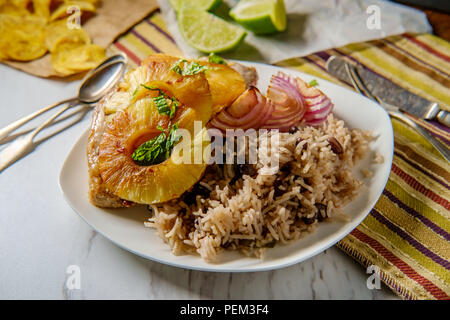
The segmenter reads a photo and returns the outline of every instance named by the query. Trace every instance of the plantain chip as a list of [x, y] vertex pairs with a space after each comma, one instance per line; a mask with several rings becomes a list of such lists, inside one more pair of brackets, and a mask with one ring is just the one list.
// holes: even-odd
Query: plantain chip
[[53, 52], [51, 57], [53, 66], [55, 70], [63, 75], [69, 75], [94, 68], [104, 60], [106, 56], [105, 49], [100, 46], [93, 44], [83, 44], [79, 42], [62, 42], [56, 46], [55, 51]]
[[28, 6], [30, 2], [30, 0], [10, 0], [9, 2], [18, 7], [20, 7], [26, 9]]
[[1, 4], [0, 5], [0, 14], [4, 14], [16, 16], [26, 16], [30, 14], [30, 13], [27, 9], [16, 5], [10, 2], [6, 2]]
[[[87, 2], [93, 4], [94, 6], [98, 6], [98, 5], [100, 1], [101, 0], [74, 0], [76, 1], [83, 2]], [[75, 1], [73, 0], [64, 0], [64, 2], [69, 3]]]
[[68, 1], [63, 3], [52, 13], [50, 17], [50, 21], [54, 21], [68, 16], [75, 13], [74, 9], [72, 8], [76, 8], [78, 9], [82, 12], [95, 12], [96, 8], [94, 4], [90, 2], [82, 1]]
[[70, 29], [67, 24], [67, 22], [64, 18], [63, 20], [58, 20], [46, 26], [46, 45], [49, 51], [53, 52], [60, 43], [65, 42], [69, 42], [85, 44], [91, 44], [91, 40], [88, 34], [85, 29], [81, 28], [75, 29]]
[[48, 21], [50, 17], [50, 8], [52, 0], [32, 0], [33, 3], [34, 15], [41, 17], [47, 20]]
[[100, 0], [0, 0], [0, 61], [6, 60], [27, 61], [33, 60], [41, 57], [50, 50], [52, 64], [55, 70], [62, 75], [69, 75], [81, 72], [97, 66], [106, 57], [105, 50], [101, 47], [93, 44], [87, 31], [80, 26], [76, 28], [65, 18], [76, 13], [77, 9], [81, 12], [94, 12]]
[[47, 51], [45, 44], [45, 26], [46, 22], [44, 19], [31, 16], [23, 16], [25, 17], [6, 15], [0, 15], [0, 51], [10, 59], [20, 61], [28, 61], [36, 59], [44, 55]]

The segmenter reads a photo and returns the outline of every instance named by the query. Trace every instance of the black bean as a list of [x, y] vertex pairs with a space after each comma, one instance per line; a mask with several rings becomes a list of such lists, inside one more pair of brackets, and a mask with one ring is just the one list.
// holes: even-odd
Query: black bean
[[232, 185], [244, 175], [255, 176], [257, 173], [256, 169], [252, 166], [254, 165], [246, 164], [238, 164], [234, 166], [235, 176], [231, 179], [229, 184]]
[[342, 154], [344, 151], [342, 146], [338, 140], [336, 138], [332, 137], [328, 140], [328, 141], [330, 145], [332, 151], [336, 154]]
[[305, 224], [310, 225], [317, 221], [316, 217], [309, 218], [307, 217], [302, 217], [302, 220]]
[[278, 178], [274, 181], [273, 185], [274, 191], [274, 197], [276, 198], [282, 195], [283, 195], [284, 191], [279, 188], [282, 184], [282, 180], [279, 178]]
[[320, 222], [325, 221], [323, 220], [327, 219], [327, 206], [323, 204], [319, 203], [318, 203], [315, 205], [317, 210], [316, 211], [314, 216], [310, 218], [306, 217], [302, 217], [302, 221], [306, 224], [308, 225], [312, 224], [316, 221], [318, 220]]
[[[301, 152], [307, 149], [308, 145], [308, 143], [304, 143], [306, 144], [303, 144], [301, 150], [300, 150]], [[298, 138], [296, 142], [296, 146], [303, 141], [301, 138]]]
[[193, 193], [190, 192], [188, 193], [183, 197], [183, 202], [184, 200], [185, 204], [189, 206], [195, 204], [196, 202], [196, 195]]
[[276, 241], [274, 240], [264, 245], [265, 248], [272, 248], [276, 245]]
[[296, 133], [298, 131], [298, 127], [294, 126], [293, 126], [289, 129], [289, 133], [292, 134]]
[[265, 226], [262, 227], [262, 232], [261, 233], [263, 237], [265, 237], [269, 231], [267, 227]]
[[232, 243], [233, 242], [227, 241], [226, 243], [222, 244], [222, 247], [226, 249], [230, 247]]
[[274, 197], [276, 198], [281, 197], [284, 193], [284, 191], [278, 188], [276, 190], [275, 188]]
[[273, 185], [272, 183], [273, 188], [278, 188], [280, 185], [281, 187], [282, 181], [278, 176], [273, 183]]
[[207, 196], [208, 198], [211, 192], [211, 190], [207, 188], [200, 184], [197, 184], [198, 192], [198, 194], [206, 198]]
[[241, 174], [242, 175], [246, 174], [244, 175], [254, 176], [257, 172], [253, 165], [247, 164], [238, 164], [237, 166], [239, 171]]
[[242, 176], [242, 175], [235, 172], [235, 174], [232, 179], [231, 179], [229, 183], [230, 185], [234, 185]]
[[326, 219], [327, 217], [327, 206], [323, 204], [319, 203], [317, 203], [316, 206], [317, 210], [316, 214], [317, 218], [320, 222]]
[[210, 197], [209, 196], [211, 192], [209, 189], [198, 183], [189, 191], [187, 192], [183, 195], [183, 200], [187, 205], [191, 205], [196, 203], [196, 198], [198, 194], [204, 198]]
[[252, 245], [254, 242], [254, 240], [243, 239], [239, 241], [239, 244], [242, 246], [248, 247], [252, 246]]

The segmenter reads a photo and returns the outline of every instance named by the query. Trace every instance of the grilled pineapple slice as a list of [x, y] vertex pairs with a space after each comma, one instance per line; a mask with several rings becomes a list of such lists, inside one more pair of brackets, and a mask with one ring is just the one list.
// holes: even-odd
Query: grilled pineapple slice
[[[204, 99], [211, 99], [211, 94], [203, 73], [187, 76], [183, 76], [171, 70], [172, 68], [180, 59], [172, 56], [161, 54], [150, 55], [141, 66], [130, 72], [125, 76], [124, 81], [119, 84], [119, 92], [127, 92], [130, 103], [136, 101], [145, 96], [151, 95], [151, 91], [145, 89], [142, 85], [149, 86], [153, 84], [157, 86], [163, 86], [162, 89], [169, 91], [169, 94], [175, 97], [186, 105], [196, 110], [202, 121], [206, 124], [211, 117], [212, 113], [211, 108], [206, 108], [200, 103], [196, 103]], [[160, 83], [154, 83], [155, 81]]]
[[[188, 99], [195, 99], [196, 94], [190, 91], [197, 86], [195, 84], [196, 78], [188, 77], [189, 81], [177, 82], [182, 76], [174, 72], [170, 72], [170, 68], [181, 59], [161, 54], [157, 54], [151, 56], [144, 61], [142, 66], [130, 72], [126, 75], [125, 80], [120, 86], [120, 91], [128, 91], [131, 98], [131, 93], [142, 84], [146, 83], [152, 79], [159, 79], [165, 82], [174, 84], [177, 88], [178, 94], [186, 93]], [[207, 67], [205, 73], [212, 99], [212, 114], [217, 114], [226, 107], [230, 106], [246, 89], [246, 83], [241, 74], [230, 67], [225, 65], [211, 63], [201, 60], [197, 60], [198, 63]], [[207, 119], [211, 118], [211, 115], [204, 115]], [[141, 87], [142, 92], [146, 91]]]
[[[99, 146], [99, 171], [104, 184], [108, 190], [118, 197], [133, 202], [145, 204], [161, 203], [178, 197], [198, 181], [201, 177], [207, 165], [206, 160], [194, 164], [194, 156], [209, 146], [209, 140], [205, 126], [212, 114], [212, 101], [207, 80], [203, 73], [183, 77], [170, 70], [173, 65], [179, 59], [163, 55], [155, 55], [150, 57], [138, 68], [132, 72], [128, 73], [116, 94], [129, 95], [124, 101], [129, 101], [128, 105], [112, 110]], [[188, 130], [193, 138], [191, 141], [182, 139], [179, 143], [185, 143], [190, 153], [191, 163], [179, 163], [177, 154], [172, 153], [168, 159], [158, 164], [145, 166], [137, 164], [131, 157], [134, 151], [143, 143], [152, 139], [160, 134], [161, 127], [167, 129], [170, 123], [178, 123], [178, 127]], [[171, 119], [169, 115], [160, 113], [153, 99], [156, 91], [145, 88], [156, 87], [164, 92], [167, 96], [176, 98], [180, 105]], [[194, 121], [201, 121], [200, 130], [194, 138]]]
[[[140, 143], [159, 133], [158, 129], [149, 129], [145, 121], [150, 118], [138, 119], [132, 114], [126, 111], [122, 111], [117, 113], [107, 128], [99, 148], [99, 169], [102, 179], [108, 190], [123, 199], [144, 204], [161, 203], [178, 197], [198, 181], [206, 168], [206, 162], [202, 161], [199, 165], [194, 163], [195, 148], [206, 149], [209, 143], [207, 132], [205, 128], [194, 138], [190, 146], [191, 164], [178, 163], [176, 154], [172, 154], [170, 158], [159, 164], [147, 166], [142, 166], [135, 163], [131, 156], [134, 150]], [[189, 128], [198, 117], [192, 109], [188, 108], [179, 121], [179, 128]]]
[[200, 64], [204, 65], [208, 68], [205, 74], [208, 82], [213, 102], [213, 114], [217, 114], [225, 108], [231, 105], [246, 89], [246, 83], [242, 75], [227, 65], [215, 64], [203, 61], [198, 61]]

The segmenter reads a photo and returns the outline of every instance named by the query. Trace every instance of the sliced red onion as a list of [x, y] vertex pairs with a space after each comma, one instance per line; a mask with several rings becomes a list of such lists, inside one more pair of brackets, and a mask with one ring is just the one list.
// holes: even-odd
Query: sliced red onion
[[[227, 129], [239, 129], [260, 128], [269, 117], [273, 110], [272, 104], [267, 103], [267, 99], [255, 88], [250, 88], [228, 108], [219, 113], [215, 118], [211, 120], [210, 125], [223, 131]], [[247, 113], [240, 116], [232, 116], [237, 115], [242, 114], [242, 109], [249, 110]], [[252, 103], [253, 100], [253, 105], [249, 107], [248, 103]]]
[[307, 110], [304, 118], [307, 125], [316, 126], [320, 125], [324, 121], [326, 120], [327, 116], [331, 113], [334, 106], [330, 99], [318, 89], [314, 87], [308, 85], [301, 79], [297, 78], [297, 86], [300, 92], [305, 98], [307, 106]]
[[267, 96], [270, 101], [274, 104], [275, 108], [271, 116], [262, 128], [274, 129], [278, 129], [281, 131], [287, 131], [292, 127], [300, 124], [306, 112], [306, 105], [304, 97], [300, 93], [297, 87], [295, 79], [281, 72], [280, 71], [277, 75], [272, 77], [268, 90]]
[[295, 79], [281, 72], [272, 77], [268, 90], [267, 98], [262, 95], [257, 89], [253, 87], [245, 91], [232, 105], [221, 112], [210, 122], [210, 126], [217, 128], [223, 131], [227, 129], [241, 129], [245, 130], [250, 128], [257, 129], [261, 128], [268, 129], [277, 129], [283, 132], [287, 131], [305, 121], [307, 125], [318, 126], [325, 121], [328, 115], [333, 110], [333, 104], [329, 98], [316, 88], [310, 86], [300, 79]]

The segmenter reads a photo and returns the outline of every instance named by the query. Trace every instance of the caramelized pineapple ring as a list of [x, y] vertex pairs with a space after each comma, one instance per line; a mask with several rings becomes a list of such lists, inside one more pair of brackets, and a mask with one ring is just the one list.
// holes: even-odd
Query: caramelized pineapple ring
[[212, 106], [206, 107], [200, 102], [207, 99], [212, 103], [210, 90], [205, 74], [201, 73], [188, 76], [183, 76], [170, 69], [179, 61], [179, 58], [160, 54], [149, 56], [143, 63], [142, 68], [145, 68], [146, 72], [145, 76], [146, 80], [136, 84], [131, 89], [133, 93], [138, 85], [149, 83], [153, 81], [159, 81], [165, 83], [166, 88], [170, 88], [171, 93], [183, 104], [195, 110], [199, 116], [204, 125], [209, 121], [212, 115]]
[[[116, 114], [107, 128], [99, 149], [99, 169], [102, 179], [108, 190], [123, 199], [144, 204], [150, 204], [164, 202], [178, 197], [198, 181], [206, 168], [206, 163], [194, 164], [193, 158], [190, 164], [178, 164], [173, 155], [168, 159], [160, 164], [148, 166], [140, 166], [133, 161], [131, 155], [142, 140], [144, 134], [149, 138], [161, 133], [157, 130], [148, 129], [144, 121], [137, 119], [127, 111], [121, 111]], [[190, 128], [194, 120], [198, 117], [193, 109], [189, 108], [184, 111], [179, 120], [179, 126], [183, 128]], [[207, 147], [208, 142], [207, 135], [203, 137], [203, 148]], [[191, 158], [195, 155], [192, 147]]]
[[217, 114], [225, 108], [231, 105], [246, 89], [246, 83], [242, 75], [227, 65], [215, 64], [203, 61], [197, 61], [202, 65], [206, 66], [208, 68], [205, 74], [207, 78], [213, 101], [213, 114]]
[[[158, 164], [145, 166], [138, 165], [131, 156], [139, 145], [155, 137], [161, 133], [160, 128], [167, 129], [170, 124], [178, 123], [178, 127], [188, 130], [194, 139], [194, 121], [202, 121], [202, 128], [209, 121], [212, 111], [212, 101], [208, 83], [203, 73], [185, 77], [181, 76], [170, 70], [171, 66], [176, 62], [178, 58], [156, 55], [149, 59], [136, 71], [127, 75], [124, 82], [120, 86], [122, 92], [126, 91], [134, 96], [131, 100], [130, 105], [116, 112], [107, 124], [102, 140], [99, 146], [99, 171], [102, 179], [108, 190], [120, 198], [138, 203], [149, 204], [164, 202], [178, 197], [198, 181], [206, 167], [207, 163], [192, 164], [178, 163], [172, 155], [166, 160]], [[172, 118], [165, 114], [161, 114], [154, 102], [156, 90], [147, 90], [142, 84], [148, 87], [157, 88], [169, 97], [176, 98], [179, 103], [177, 111]], [[200, 145], [205, 146], [210, 145], [204, 129], [201, 134]], [[192, 144], [191, 149], [197, 148]]]

